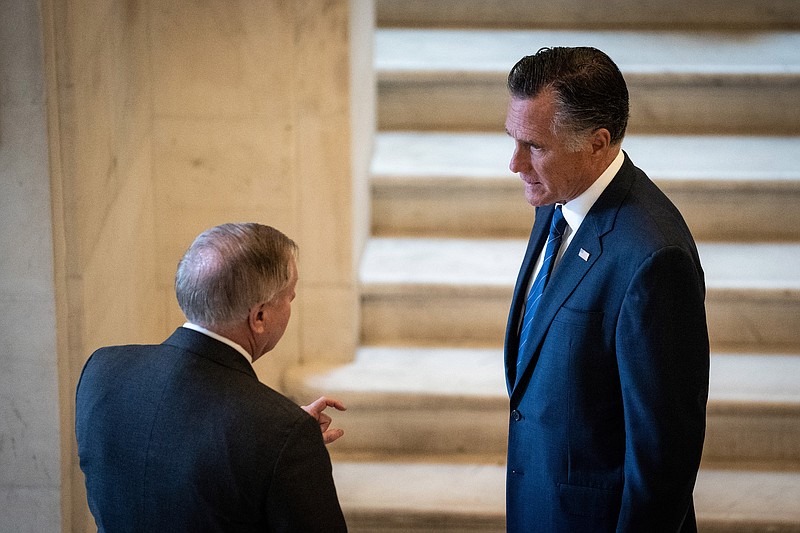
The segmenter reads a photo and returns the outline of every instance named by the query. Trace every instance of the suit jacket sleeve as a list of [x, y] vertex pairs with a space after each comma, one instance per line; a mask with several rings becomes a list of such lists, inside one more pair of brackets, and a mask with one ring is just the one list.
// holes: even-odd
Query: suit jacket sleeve
[[279, 457], [267, 499], [269, 521], [272, 531], [287, 532], [330, 532], [334, 533], [348, 531], [338, 500], [332, 476], [332, 468], [329, 456], [324, 444], [319, 426], [312, 417], [303, 413], [294, 426]]
[[657, 251], [642, 263], [628, 288], [621, 311], [617, 333], [617, 352], [625, 418], [626, 442], [622, 503], [617, 531], [677, 531], [690, 506], [705, 430], [705, 407], [708, 393], [709, 349], [704, 304], [705, 291], [702, 272], [696, 259], [683, 248], [672, 246]]

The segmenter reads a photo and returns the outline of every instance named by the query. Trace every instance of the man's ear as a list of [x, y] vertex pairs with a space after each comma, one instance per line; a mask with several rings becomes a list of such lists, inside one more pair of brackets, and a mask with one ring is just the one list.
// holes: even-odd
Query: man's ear
[[256, 333], [263, 333], [268, 327], [269, 318], [268, 309], [266, 303], [259, 303], [250, 308], [248, 316], [248, 322], [250, 329]]
[[605, 128], [599, 128], [593, 132], [590, 139], [593, 155], [604, 155], [607, 151], [611, 144], [611, 136], [609, 130]]

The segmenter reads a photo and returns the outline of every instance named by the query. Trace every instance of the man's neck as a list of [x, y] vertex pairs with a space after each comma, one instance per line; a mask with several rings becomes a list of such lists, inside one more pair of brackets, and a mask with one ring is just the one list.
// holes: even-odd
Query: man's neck
[[237, 350], [240, 353], [252, 364], [254, 362], [254, 358], [251, 352], [245, 348], [246, 344], [244, 344], [238, 339], [239, 335], [233, 334], [229, 331], [223, 329], [215, 328], [213, 329], [189, 322], [186, 322], [183, 327], [197, 331], [226, 344]]

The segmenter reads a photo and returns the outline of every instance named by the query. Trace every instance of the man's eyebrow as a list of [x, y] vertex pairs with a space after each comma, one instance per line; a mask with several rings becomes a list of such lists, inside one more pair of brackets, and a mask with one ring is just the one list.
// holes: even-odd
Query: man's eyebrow
[[536, 144], [533, 140], [526, 138], [516, 137], [510, 132], [506, 128], [506, 134], [514, 140], [526, 145], [530, 145], [532, 146]]

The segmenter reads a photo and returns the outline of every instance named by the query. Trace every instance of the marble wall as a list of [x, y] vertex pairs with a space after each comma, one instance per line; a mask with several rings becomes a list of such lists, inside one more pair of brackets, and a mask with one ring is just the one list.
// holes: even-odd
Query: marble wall
[[213, 0], [192, 3], [175, 0], [42, 0], [38, 2], [4, 1], [0, 35], [0, 164], [1, 245], [0, 372], [0, 502], [0, 531], [92, 531], [74, 445], [74, 388], [84, 361], [99, 346], [115, 343], [159, 342], [183, 321], [171, 287], [177, 261], [196, 233], [221, 222], [251, 220], [273, 225], [294, 238], [300, 246], [300, 282], [289, 329], [275, 351], [255, 364], [260, 379], [280, 389], [283, 369], [311, 360], [347, 361], [353, 356], [358, 334], [356, 264], [368, 230], [367, 175], [374, 119], [371, 55], [373, 15], [372, 0]]
[[61, 484], [59, 421], [59, 397], [54, 313], [56, 298], [53, 282], [53, 264], [47, 136], [43, 64], [39, 11], [36, 2], [4, 2], [0, 19], [0, 531], [27, 532], [58, 531], [61, 523]]
[[165, 318], [157, 290], [155, 191], [152, 175], [152, 76], [149, 61], [149, 26], [146, 5], [133, 1], [45, 1], [41, 2], [47, 79], [51, 189], [53, 210], [54, 265], [61, 394], [60, 409], [64, 487], [63, 502], [65, 529], [88, 532], [92, 526], [74, 444], [74, 390], [83, 364], [92, 350], [104, 344], [158, 342]]
[[287, 333], [266, 364], [256, 367], [262, 379], [274, 385], [281, 368], [303, 359], [349, 360], [355, 348], [357, 312], [354, 267], [353, 173], [351, 143], [349, 2], [310, 0], [292, 2], [220, 0], [194, 4], [178, 1], [150, 1], [153, 85], [153, 161], [159, 289], [167, 325], [180, 321], [180, 312], [173, 302], [171, 280], [177, 260], [193, 237], [205, 228], [225, 221], [254, 220], [276, 226], [297, 241], [300, 247], [298, 303]]

